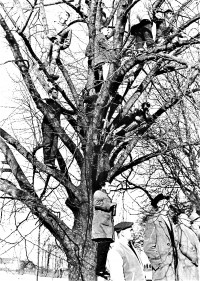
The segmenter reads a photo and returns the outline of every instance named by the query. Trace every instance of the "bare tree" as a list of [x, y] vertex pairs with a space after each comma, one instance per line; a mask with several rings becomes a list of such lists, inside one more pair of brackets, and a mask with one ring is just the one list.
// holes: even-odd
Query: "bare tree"
[[[33, 141], [28, 144], [19, 141], [19, 136], [8, 132], [5, 128], [0, 128], [0, 148], [12, 172], [13, 177], [11, 181], [2, 177], [0, 189], [6, 197], [19, 201], [50, 231], [60, 244], [68, 260], [70, 280], [95, 280], [96, 245], [91, 239], [91, 229], [93, 209], [92, 202], [94, 193], [105, 182], [123, 181], [125, 190], [127, 186], [141, 189], [151, 198], [148, 180], [141, 186], [136, 183], [133, 175], [139, 175], [141, 165], [147, 165], [146, 175], [153, 178], [153, 169], [160, 168], [170, 155], [175, 162], [174, 151], [180, 147], [187, 153], [192, 144], [189, 136], [186, 143], [176, 142], [176, 133], [169, 134], [174, 127], [175, 110], [184, 102], [193, 102], [193, 95], [199, 91], [199, 55], [198, 51], [199, 37], [199, 14], [197, 1], [175, 1], [172, 5], [168, 1], [158, 0], [154, 2], [153, 11], [165, 6], [174, 8], [175, 12], [173, 20], [177, 23], [175, 29], [163, 43], [139, 53], [134, 48], [134, 40], [130, 35], [129, 13], [139, 1], [126, 0], [106, 2], [103, 8], [101, 0], [79, 1], [75, 2], [66, 0], [56, 1], [18, 1], [16, 7], [11, 1], [7, 3], [0, 2], [1, 6], [0, 23], [9, 47], [13, 54], [13, 60], [26, 91], [23, 97], [23, 106], [29, 109], [26, 123]], [[59, 137], [59, 145], [56, 155], [57, 167], [45, 165], [39, 153], [43, 146], [41, 132], [41, 116], [47, 119], [54, 135]], [[60, 16], [56, 9], [65, 10], [71, 14], [71, 20], [66, 27], [73, 31], [71, 47], [62, 50], [60, 34], [50, 36], [50, 24]], [[41, 97], [53, 87], [62, 95], [61, 101], [66, 113], [63, 123], [53, 114], [52, 109]], [[57, 214], [66, 212], [66, 205], [73, 215], [73, 226], [69, 227], [68, 222]], [[101, 31], [112, 24], [113, 37], [105, 37]], [[104, 61], [97, 65], [99, 51], [104, 57]], [[55, 210], [58, 194], [61, 198]], [[54, 47], [57, 47], [56, 55], [53, 59]], [[85, 36], [79, 37], [80, 28]], [[161, 184], [157, 172], [157, 185]], [[173, 175], [172, 183], [178, 179]], [[53, 76], [51, 63], [56, 63], [53, 67]], [[52, 19], [48, 23], [48, 16]]]

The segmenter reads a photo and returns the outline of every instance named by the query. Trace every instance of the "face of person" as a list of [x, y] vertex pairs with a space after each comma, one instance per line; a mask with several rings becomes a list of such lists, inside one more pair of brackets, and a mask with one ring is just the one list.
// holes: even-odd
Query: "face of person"
[[109, 182], [106, 182], [103, 188], [105, 190], [106, 190], [107, 193], [109, 193], [111, 189], [111, 186]]
[[64, 13], [64, 12], [59, 15], [59, 20], [60, 24], [64, 25], [65, 23], [66, 25], [66, 21], [67, 22], [69, 18], [69, 14], [68, 13]]
[[173, 15], [173, 13], [171, 12], [167, 12], [166, 14], [165, 12], [165, 16], [167, 19], [171, 19]]
[[168, 215], [169, 211], [169, 204], [167, 200], [163, 200], [159, 202], [158, 205], [158, 212], [163, 215]]
[[191, 225], [189, 217], [185, 214], [181, 214], [179, 217], [180, 222], [184, 224], [185, 226], [190, 227]]
[[54, 99], [57, 99], [58, 97], [58, 93], [54, 88], [51, 93], [51, 97]]
[[121, 237], [122, 237], [129, 242], [129, 241], [133, 240], [134, 236], [134, 233], [132, 227], [131, 228], [127, 228], [127, 229], [121, 231]]

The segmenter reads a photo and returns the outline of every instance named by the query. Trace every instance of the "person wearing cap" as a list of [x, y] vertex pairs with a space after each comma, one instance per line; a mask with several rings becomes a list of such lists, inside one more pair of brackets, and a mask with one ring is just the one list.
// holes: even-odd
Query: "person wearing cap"
[[200, 281], [199, 276], [200, 277], [199, 273], [200, 257], [200, 245], [197, 237], [190, 227], [191, 227], [191, 222], [188, 216], [183, 212], [179, 212], [178, 214], [174, 214], [173, 219], [175, 226], [175, 238], [177, 246], [178, 256], [178, 265], [177, 269], [178, 273], [178, 280], [181, 281]]
[[102, 185], [101, 190], [97, 190], [94, 194], [93, 201], [93, 210], [92, 233], [92, 240], [98, 243], [97, 246], [97, 258], [96, 275], [102, 277], [107, 278], [109, 274], [106, 270], [106, 263], [107, 255], [110, 245], [110, 243], [114, 242], [114, 222], [113, 218], [115, 215], [116, 207], [116, 203], [112, 201], [108, 194], [110, 191], [110, 183], [105, 181]]
[[[41, 130], [42, 128], [43, 144], [43, 148], [44, 164], [50, 167], [51, 168], [55, 168], [55, 161], [57, 153], [58, 147], [58, 136], [55, 132], [46, 116], [44, 116], [42, 123]], [[73, 111], [65, 109], [59, 104], [57, 100], [58, 98], [58, 93], [56, 89], [52, 87], [49, 91], [49, 94], [50, 98], [46, 98], [45, 101], [52, 118], [56, 118], [59, 122], [60, 124], [60, 118], [61, 114], [66, 115], [73, 115], [74, 113]]]
[[169, 216], [169, 207], [168, 203], [169, 197], [159, 194], [152, 200], [151, 204], [153, 208], [152, 213], [147, 217], [146, 222], [144, 236], [144, 251], [148, 257], [151, 263], [152, 267], [152, 281], [178, 281], [177, 269], [178, 261], [178, 256], [176, 244], [174, 234], [174, 226]]
[[118, 239], [108, 253], [107, 264], [108, 271], [110, 272], [110, 277], [112, 281], [145, 281], [145, 276], [143, 270], [143, 265], [138, 253], [136, 251], [134, 247], [130, 242], [132, 241], [134, 233], [132, 228], [133, 224], [132, 222], [119, 222], [114, 228], [117, 234]]

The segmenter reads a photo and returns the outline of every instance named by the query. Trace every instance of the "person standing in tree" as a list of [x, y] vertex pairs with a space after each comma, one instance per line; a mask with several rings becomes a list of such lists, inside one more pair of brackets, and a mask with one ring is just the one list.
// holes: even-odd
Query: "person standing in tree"
[[67, 21], [69, 20], [70, 14], [67, 12], [62, 12], [59, 16], [59, 22], [55, 21], [55, 23], [59, 25], [59, 29], [62, 25], [62, 29], [58, 32], [57, 32], [56, 28], [48, 34], [48, 38], [50, 41], [50, 45], [47, 57], [48, 65], [49, 65], [50, 75], [53, 80], [57, 80], [59, 77], [59, 75], [55, 74], [55, 70], [57, 65], [56, 62], [60, 55], [60, 51], [69, 48], [69, 47], [71, 43], [72, 34], [72, 30], [68, 28]]
[[117, 204], [111, 200], [107, 193], [110, 191], [110, 184], [106, 181], [101, 190], [97, 190], [94, 194], [93, 202], [93, 206], [94, 212], [93, 211], [92, 232], [92, 240], [97, 241], [97, 261], [96, 272], [97, 276], [100, 276], [106, 279], [109, 275], [106, 269], [106, 263], [107, 255], [110, 245], [110, 243], [114, 242], [114, 223], [113, 216], [115, 216], [116, 206]]
[[152, 33], [152, 25], [151, 16], [150, 14], [152, 9], [151, 2], [152, 1], [141, 0], [131, 9], [130, 14], [130, 19], [131, 29], [130, 31], [131, 35], [135, 37], [135, 49], [141, 54], [144, 50], [144, 45], [146, 42], [146, 45], [147, 49], [151, 50], [154, 46], [155, 44]]
[[[42, 127], [43, 142], [43, 146], [44, 164], [52, 168], [55, 168], [55, 163], [58, 147], [58, 136], [55, 132], [46, 116], [44, 116], [42, 123]], [[56, 118], [60, 123], [60, 118], [61, 114], [66, 115], [73, 115], [74, 113], [73, 111], [65, 109], [59, 104], [57, 100], [58, 98], [58, 93], [56, 89], [52, 87], [49, 91], [50, 98], [45, 99], [45, 101], [48, 106], [52, 118]]]

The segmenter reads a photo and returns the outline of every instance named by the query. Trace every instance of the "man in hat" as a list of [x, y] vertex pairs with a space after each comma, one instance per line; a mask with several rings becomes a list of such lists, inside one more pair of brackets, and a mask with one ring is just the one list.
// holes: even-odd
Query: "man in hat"
[[115, 242], [113, 247], [108, 251], [107, 265], [110, 275], [112, 281], [145, 281], [145, 276], [143, 270], [143, 265], [138, 254], [135, 249], [133, 245], [130, 243], [133, 238], [134, 233], [132, 228], [133, 224], [132, 222], [119, 222], [114, 228], [116, 232], [119, 240]]
[[174, 226], [169, 216], [169, 204], [167, 196], [162, 196], [159, 194], [153, 199], [151, 203], [153, 208], [153, 212], [147, 219], [145, 228], [144, 241], [144, 251], [148, 257], [151, 263], [152, 267], [152, 281], [178, 281], [177, 272], [178, 260], [178, 256], [174, 234]]

